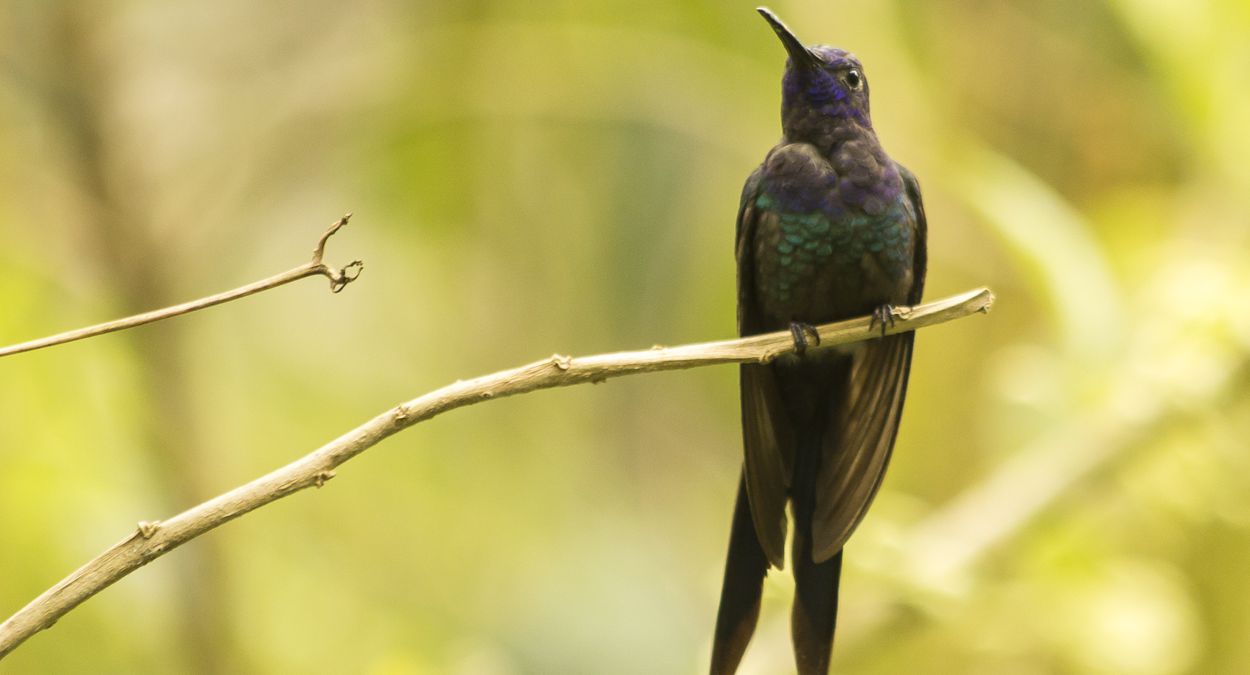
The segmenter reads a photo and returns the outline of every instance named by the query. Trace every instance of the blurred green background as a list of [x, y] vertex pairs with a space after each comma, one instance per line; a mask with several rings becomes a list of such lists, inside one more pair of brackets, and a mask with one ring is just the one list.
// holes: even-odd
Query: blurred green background
[[[302, 262], [323, 227], [347, 209], [357, 217], [330, 245], [329, 261], [366, 260], [362, 281], [335, 297], [316, 279], [174, 321], [0, 362], [0, 612], [6, 616], [144, 520], [166, 517], [304, 454], [392, 404], [455, 380], [542, 358], [727, 337], [734, 333], [733, 222], [741, 182], [777, 138], [783, 50], [749, 3], [711, 1], [214, 2], [8, 0], [0, 8], [0, 336], [6, 344], [232, 287]], [[930, 220], [929, 299], [987, 284], [1000, 296], [995, 312], [922, 333], [896, 458], [876, 505], [848, 549], [835, 673], [1101, 674], [1250, 673], [1250, 160], [1250, 7], [1243, 0], [844, 2], [773, 4], [803, 38], [853, 49], [867, 65], [877, 130], [889, 152], [921, 176]], [[460, 410], [395, 437], [344, 467], [326, 489], [298, 494], [210, 534], [126, 578], [20, 648], [0, 668], [5, 673], [693, 673], [705, 670], [741, 453], [734, 368], [716, 367], [540, 393]], [[774, 573], [743, 673], [792, 673], [788, 642], [789, 575]]]

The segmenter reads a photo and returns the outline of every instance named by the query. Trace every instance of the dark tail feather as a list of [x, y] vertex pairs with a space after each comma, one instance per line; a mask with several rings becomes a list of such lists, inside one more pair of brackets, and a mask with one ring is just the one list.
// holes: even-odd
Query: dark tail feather
[[841, 551], [825, 562], [813, 563], [809, 542], [806, 550], [801, 556], [796, 553], [793, 564], [796, 583], [796, 593], [792, 611], [792, 635], [797, 671], [801, 675], [826, 675], [828, 671], [836, 622], [842, 557]]
[[821, 461], [821, 432], [809, 429], [799, 448], [792, 495], [795, 520], [792, 558], [796, 587], [791, 620], [791, 632], [798, 675], [828, 675], [837, 615], [843, 551], [839, 551], [829, 559], [817, 564], [814, 559], [813, 515], [816, 503], [816, 479]]
[[719, 610], [716, 624], [710, 672], [714, 675], [730, 675], [736, 671], [754, 631], [759, 614], [762, 586], [769, 564], [757, 538], [749, 505], [744, 478], [740, 484], [734, 515]]

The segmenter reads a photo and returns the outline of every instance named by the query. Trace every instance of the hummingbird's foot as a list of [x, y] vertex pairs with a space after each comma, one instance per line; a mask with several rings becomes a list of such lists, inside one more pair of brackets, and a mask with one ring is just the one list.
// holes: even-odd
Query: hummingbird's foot
[[820, 335], [812, 325], [796, 321], [792, 321], [790, 325], [790, 330], [794, 342], [795, 352], [800, 356], [804, 355], [809, 343], [809, 337], [813, 346], [820, 346]]
[[873, 310], [870, 320], [869, 331], [872, 331], [876, 324], [880, 323], [881, 331], [881, 335], [884, 337], [886, 333], [887, 327], [892, 328], [895, 324], [894, 306], [888, 303], [879, 306]]

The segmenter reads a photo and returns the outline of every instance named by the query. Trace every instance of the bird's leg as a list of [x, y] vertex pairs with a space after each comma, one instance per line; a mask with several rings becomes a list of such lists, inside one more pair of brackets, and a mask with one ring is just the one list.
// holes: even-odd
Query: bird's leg
[[887, 303], [879, 306], [874, 309], [871, 315], [869, 329], [870, 332], [878, 322], [880, 323], [882, 336], [884, 337], [886, 333], [887, 327], [892, 328], [895, 324], [894, 306]]
[[812, 346], [820, 346], [820, 335], [812, 325], [797, 321], [790, 322], [790, 330], [794, 342], [795, 352], [800, 356], [804, 355], [809, 343], [810, 336]]

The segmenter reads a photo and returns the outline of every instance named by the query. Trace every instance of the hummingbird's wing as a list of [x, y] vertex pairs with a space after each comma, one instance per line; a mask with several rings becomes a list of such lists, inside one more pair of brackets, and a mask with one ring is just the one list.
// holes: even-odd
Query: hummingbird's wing
[[[891, 455], [904, 403], [914, 342], [914, 331], [869, 341], [854, 355], [844, 404], [839, 415], [833, 417], [823, 438], [822, 463], [817, 480], [817, 503], [813, 518], [813, 559], [821, 563], [838, 553], [865, 514], [879, 488]], [[915, 231], [912, 283], [906, 302], [914, 305], [920, 302], [925, 278], [927, 225], [917, 181], [909, 171], [899, 165]]]
[[913, 285], [907, 302], [912, 305], [920, 304], [922, 298], [927, 268], [927, 221], [918, 181], [914, 175], [907, 168], [896, 162], [895, 165], [899, 170], [904, 182], [906, 193], [914, 214], [916, 223], [915, 252], [913, 263]]
[[831, 421], [823, 439], [822, 462], [817, 479], [817, 501], [813, 516], [813, 557], [816, 562], [823, 562], [838, 553], [864, 516], [882, 481], [891, 453], [903, 405], [912, 350], [913, 333], [904, 333], [869, 341], [853, 357], [844, 406]]
[[[744, 363], [740, 368], [740, 392], [745, 464], [744, 481], [757, 538], [769, 562], [779, 568], [783, 568], [786, 534], [786, 513], [787, 491], [793, 460], [793, 447], [774, 372], [768, 365]], [[778, 217], [755, 208], [761, 172], [758, 168], [748, 180], [744, 189], [738, 217], [736, 246], [738, 295], [738, 319], [739, 335], [746, 336], [759, 333], [762, 318], [754, 300], [753, 239], [761, 219]]]

